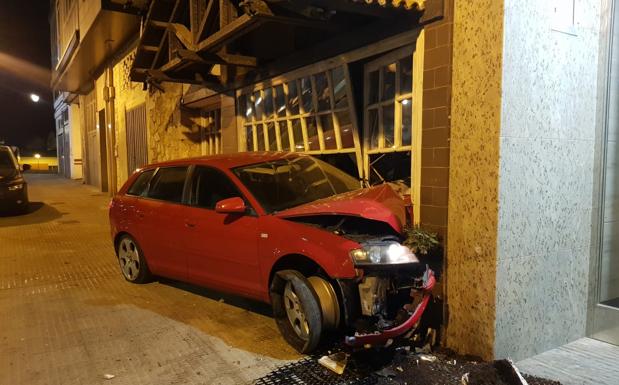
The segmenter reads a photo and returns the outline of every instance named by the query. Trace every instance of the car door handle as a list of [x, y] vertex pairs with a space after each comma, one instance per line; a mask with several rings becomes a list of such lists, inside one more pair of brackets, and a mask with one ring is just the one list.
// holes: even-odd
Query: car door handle
[[196, 223], [194, 223], [189, 221], [185, 221], [185, 226], [189, 228], [193, 228], [196, 227]]
[[144, 218], [144, 212], [143, 212], [139, 210], [137, 210], [136, 213], [137, 217], [142, 218]]

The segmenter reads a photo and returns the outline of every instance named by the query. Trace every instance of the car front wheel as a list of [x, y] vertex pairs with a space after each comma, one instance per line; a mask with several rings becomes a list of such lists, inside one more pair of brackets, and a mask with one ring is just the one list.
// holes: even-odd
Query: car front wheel
[[315, 349], [320, 342], [322, 331], [322, 314], [319, 300], [312, 286], [302, 274], [294, 270], [284, 270], [277, 272], [271, 287], [271, 297], [274, 314], [277, 324], [285, 340], [300, 353], [309, 353]]
[[119, 241], [117, 249], [117, 255], [121, 271], [126, 280], [133, 283], [146, 283], [151, 281], [152, 277], [141, 249], [135, 240], [130, 235], [123, 235]]

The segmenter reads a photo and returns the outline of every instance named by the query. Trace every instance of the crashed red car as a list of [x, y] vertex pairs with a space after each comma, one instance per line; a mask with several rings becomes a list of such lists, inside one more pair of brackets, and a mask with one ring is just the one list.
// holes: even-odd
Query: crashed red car
[[423, 266], [409, 249], [401, 244], [405, 216], [404, 201], [386, 184], [364, 189], [357, 180], [331, 165], [307, 155], [284, 153], [240, 153], [181, 160], [146, 166], [133, 174], [112, 200], [109, 211], [112, 235], [120, 267], [126, 280], [136, 283], [148, 282], [153, 276], [163, 276], [257, 299], [272, 304], [275, 319], [285, 339], [300, 352], [306, 353], [316, 348], [326, 331], [335, 329], [344, 330], [346, 343], [352, 346], [382, 345], [414, 328], [427, 305], [434, 280], [432, 271]]

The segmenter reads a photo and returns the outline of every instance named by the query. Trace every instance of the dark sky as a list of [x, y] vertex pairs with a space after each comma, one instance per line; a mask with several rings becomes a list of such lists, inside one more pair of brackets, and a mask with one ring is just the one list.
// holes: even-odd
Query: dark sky
[[[6, 144], [16, 145], [25, 149], [29, 147], [39, 147], [31, 150], [45, 150], [48, 135], [55, 132], [55, 125], [53, 115], [53, 101], [48, 79], [44, 82], [34, 80], [29, 63], [49, 71], [50, 63], [50, 31], [48, 15], [49, 0], [0, 0], [0, 141], [4, 140]], [[37, 93], [41, 98], [40, 103], [34, 103], [30, 100], [29, 93]]]

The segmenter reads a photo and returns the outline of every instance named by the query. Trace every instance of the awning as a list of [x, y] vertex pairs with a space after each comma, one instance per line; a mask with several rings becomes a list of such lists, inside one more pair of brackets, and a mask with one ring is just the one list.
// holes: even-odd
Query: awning
[[[152, 0], [143, 27], [141, 38], [131, 72], [132, 80], [146, 83], [159, 89], [162, 82], [174, 82], [200, 85], [217, 92], [273, 75], [276, 68], [280, 73], [308, 63], [300, 62], [303, 53], [311, 60], [318, 61], [321, 55], [342, 53], [368, 43], [382, 39], [386, 34], [414, 28], [426, 13], [426, 1], [412, 0]], [[322, 49], [312, 52], [315, 48], [337, 39], [337, 51]], [[440, 4], [441, 12], [443, 0], [427, 0], [432, 3]]]

